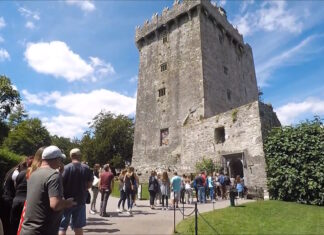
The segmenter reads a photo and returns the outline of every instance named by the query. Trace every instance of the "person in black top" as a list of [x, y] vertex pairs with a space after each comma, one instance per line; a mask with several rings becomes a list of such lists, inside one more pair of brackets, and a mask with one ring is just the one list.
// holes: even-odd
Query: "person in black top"
[[13, 235], [17, 234], [17, 232], [19, 225], [21, 215], [27, 195], [27, 184], [26, 175], [28, 166], [29, 167], [30, 167], [33, 161], [34, 156], [29, 156], [26, 161], [27, 167], [26, 169], [23, 169], [18, 175], [16, 179], [15, 184], [16, 185], [15, 190], [16, 190], [11, 209], [10, 218], [10, 231]]
[[156, 173], [157, 172], [153, 171], [152, 170], [151, 175], [149, 179], [149, 183], [148, 188], [150, 195], [150, 205], [151, 209], [154, 209], [154, 204], [156, 193], [157, 193], [159, 188], [159, 184], [156, 178]]

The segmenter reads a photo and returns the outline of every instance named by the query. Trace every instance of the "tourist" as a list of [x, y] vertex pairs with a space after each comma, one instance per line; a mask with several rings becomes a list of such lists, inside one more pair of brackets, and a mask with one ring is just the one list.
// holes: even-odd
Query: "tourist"
[[161, 180], [160, 188], [162, 199], [162, 210], [168, 210], [168, 202], [170, 191], [170, 181], [167, 172], [165, 172], [167, 171], [163, 172]]
[[199, 202], [202, 203], [206, 203], [205, 196], [205, 186], [204, 186], [205, 184], [204, 179], [202, 175], [202, 173], [200, 174], [195, 178], [196, 184], [198, 190], [198, 194]]
[[212, 202], [216, 201], [214, 199], [214, 178], [212, 177], [212, 173], [210, 173], [207, 178], [207, 186], [209, 190], [209, 194], [211, 202]]
[[139, 179], [139, 178], [137, 174], [136, 173], [136, 172], [133, 173], [134, 177], [135, 181], [134, 180], [134, 185], [132, 195], [133, 206], [136, 206], [136, 197], [138, 192], [139, 182], [140, 184]]
[[224, 177], [225, 191], [226, 199], [228, 194], [229, 196], [229, 194], [231, 187], [231, 180], [227, 172]]
[[94, 214], [97, 213], [96, 206], [96, 202], [99, 190], [99, 176], [100, 164], [95, 164], [93, 168], [93, 176], [94, 178], [91, 189], [92, 191], [93, 196], [92, 198], [91, 205], [90, 214]]
[[26, 159], [24, 159], [24, 160], [14, 167], [9, 170], [6, 174], [4, 180], [3, 189], [3, 193], [1, 197], [2, 205], [2, 207], [0, 211], [3, 225], [3, 229], [5, 234], [10, 234], [10, 217], [13, 200], [15, 196], [16, 191], [15, 188], [15, 181], [16, 177], [13, 177], [14, 172], [18, 171], [18, 172], [26, 168]]
[[159, 173], [161, 172], [157, 173], [156, 178], [159, 185], [158, 187], [158, 191], [156, 193], [155, 200], [158, 201], [156, 204], [162, 204], [162, 195], [160, 190], [161, 180], [161, 173]]
[[105, 217], [109, 217], [110, 215], [106, 213], [106, 209], [108, 200], [111, 193], [113, 189], [114, 183], [114, 176], [110, 170], [110, 168], [108, 164], [106, 164], [105, 166], [104, 164], [103, 170], [104, 170], [100, 176], [100, 180], [99, 187], [101, 194], [100, 212], [100, 216]]
[[60, 223], [62, 216], [62, 210], [69, 208], [76, 204], [73, 200], [73, 198], [63, 199], [63, 188], [61, 176], [57, 170], [61, 165], [64, 155], [58, 147], [54, 146], [50, 146], [45, 148], [42, 154], [42, 162], [40, 167], [30, 175], [27, 184], [27, 198], [26, 211], [24, 216], [24, 220], [20, 234], [21, 235], [38, 234], [57, 235], [58, 233]]
[[191, 180], [189, 176], [185, 179], [185, 189], [186, 199], [186, 203], [189, 204], [193, 203], [193, 191], [191, 187]]
[[158, 192], [159, 188], [159, 184], [155, 176], [156, 176], [156, 172], [155, 171], [151, 171], [151, 176], [149, 178], [148, 189], [150, 196], [150, 207], [151, 209], [155, 209], [154, 206], [155, 197], [157, 192]]
[[[45, 148], [46, 147], [42, 147], [38, 149], [35, 154], [32, 162], [30, 167], [27, 170], [26, 175], [26, 179], [28, 180], [33, 172], [34, 172], [41, 166], [42, 160], [42, 154]], [[19, 235], [21, 230], [24, 219], [24, 217], [26, 209], [26, 199], [25, 201], [22, 212], [20, 218], [20, 220], [17, 234]], [[63, 153], [63, 158], [67, 158], [66, 157]]]
[[125, 207], [126, 195], [124, 185], [124, 179], [127, 172], [127, 170], [125, 169], [123, 169], [118, 178], [119, 180], [119, 186], [120, 198], [118, 202], [118, 205], [117, 212], [121, 213], [120, 206], [122, 203], [122, 211], [125, 211]]
[[175, 207], [178, 208], [178, 205], [180, 197], [181, 183], [181, 179], [178, 175], [177, 172], [174, 172], [174, 175], [171, 180], [171, 200], [173, 208]]
[[235, 181], [234, 186], [236, 189], [238, 193], [239, 198], [243, 198], [244, 190], [244, 186], [242, 181], [240, 175], [237, 175]]
[[186, 176], [187, 175], [183, 174], [181, 180], [180, 195], [180, 203], [186, 203], [184, 202], [185, 192], [185, 182]]
[[223, 173], [224, 172], [220, 172], [220, 174], [218, 178], [219, 184], [220, 182], [221, 193], [221, 197], [222, 199], [226, 199], [227, 197], [226, 192], [225, 177]]
[[[17, 234], [17, 232], [21, 215], [23, 209], [27, 194], [27, 181], [26, 177], [27, 169], [22, 169], [24, 170], [21, 170], [16, 178], [15, 189], [15, 196], [13, 200], [10, 216], [10, 228], [11, 226], [10, 233], [13, 234]], [[30, 167], [32, 163], [34, 156], [30, 156], [26, 159], [27, 167]]]
[[75, 234], [83, 234], [83, 228], [86, 224], [86, 208], [85, 204], [87, 199], [88, 193], [88, 189], [92, 186], [93, 178], [93, 174], [89, 167], [85, 164], [81, 163], [81, 151], [77, 148], [75, 148], [70, 151], [70, 158], [73, 161], [64, 167], [63, 180], [64, 198], [74, 198], [77, 205], [64, 211], [59, 230], [60, 230], [59, 235], [65, 235], [67, 229], [70, 224]]
[[127, 202], [128, 210], [127, 212], [130, 216], [132, 213], [133, 201], [133, 197], [132, 197], [134, 190], [134, 186], [136, 182], [135, 182], [136, 180], [134, 174], [134, 169], [133, 167], [129, 167], [125, 176], [124, 181], [124, 186]]

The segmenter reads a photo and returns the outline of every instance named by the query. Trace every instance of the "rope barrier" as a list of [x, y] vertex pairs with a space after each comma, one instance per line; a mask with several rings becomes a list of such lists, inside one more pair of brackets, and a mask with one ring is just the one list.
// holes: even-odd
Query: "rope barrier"
[[195, 211], [195, 209], [193, 209], [193, 211], [187, 215], [183, 213], [185, 212], [184, 211], [182, 212], [183, 211], [179, 208], [181, 207], [178, 208], [182, 215], [188, 217], [192, 215]]
[[205, 221], [205, 222], [215, 233], [219, 235], [218, 231], [211, 225], [209, 223], [200, 213], [197, 208], [198, 215]]

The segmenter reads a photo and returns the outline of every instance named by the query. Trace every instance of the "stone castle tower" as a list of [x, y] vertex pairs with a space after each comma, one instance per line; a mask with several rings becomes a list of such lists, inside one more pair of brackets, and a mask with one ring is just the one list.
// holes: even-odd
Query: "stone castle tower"
[[142, 27], [137, 27], [135, 40], [140, 54], [140, 58], [134, 145], [132, 163], [140, 175], [145, 176], [153, 169], [170, 171], [177, 170], [179, 174], [195, 172], [195, 163], [203, 158], [211, 158], [220, 165], [232, 176], [240, 175], [244, 176], [246, 184], [265, 187], [265, 165], [263, 147], [263, 141], [267, 129], [280, 124], [272, 108], [259, 102], [257, 85], [252, 50], [250, 46], [244, 43], [242, 35], [227, 21], [226, 12], [221, 8], [214, 5], [208, 0], [198, 0], [194, 1], [175, 1], [172, 9], [164, 8], [162, 15], [154, 14], [151, 21], [146, 21]]

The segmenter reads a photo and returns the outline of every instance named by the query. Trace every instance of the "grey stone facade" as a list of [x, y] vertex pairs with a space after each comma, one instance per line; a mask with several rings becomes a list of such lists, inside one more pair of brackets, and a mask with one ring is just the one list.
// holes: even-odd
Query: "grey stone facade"
[[153, 169], [170, 171], [177, 170], [180, 174], [195, 172], [195, 163], [204, 157], [211, 158], [223, 166], [231, 174], [237, 173], [231, 165], [240, 160], [243, 170], [245, 181], [248, 186], [258, 186], [265, 187], [265, 165], [263, 147], [263, 141], [267, 130], [280, 124], [272, 108], [259, 102], [252, 50], [248, 44], [244, 44], [242, 35], [227, 21], [225, 11], [213, 5], [207, 0], [176, 2], [172, 9], [164, 9], [162, 15], [154, 14], [151, 21], [146, 21], [142, 27], [137, 27], [135, 40], [140, 54], [140, 59], [134, 144], [132, 164], [137, 170], [140, 175], [145, 176]]

